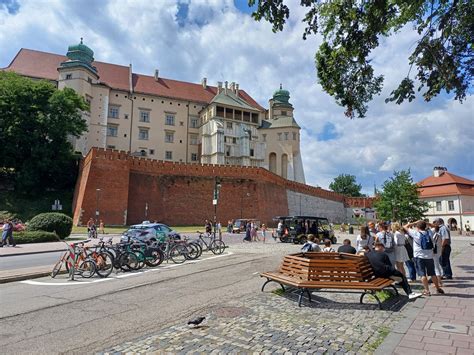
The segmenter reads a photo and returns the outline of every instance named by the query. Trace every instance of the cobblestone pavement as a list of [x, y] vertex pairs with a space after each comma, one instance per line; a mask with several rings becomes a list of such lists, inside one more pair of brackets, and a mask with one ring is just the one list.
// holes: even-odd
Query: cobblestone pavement
[[[359, 305], [359, 293], [313, 293], [313, 303], [304, 302], [304, 306], [300, 308], [296, 304], [297, 295], [289, 292], [282, 295], [276, 287], [271, 291], [270, 284], [264, 293], [259, 293], [247, 299], [226, 301], [191, 317], [205, 316], [207, 318], [199, 328], [191, 328], [183, 321], [160, 330], [153, 334], [117, 345], [100, 354], [137, 353], [239, 353], [341, 354], [373, 353], [393, 327], [406, 317], [402, 311], [407, 304], [407, 297], [393, 298], [384, 303], [384, 310], [379, 310], [375, 303]], [[298, 251], [301, 246], [269, 242], [265, 244], [250, 243], [232, 246], [232, 252], [281, 253]], [[460, 248], [453, 253], [460, 253]]]
[[377, 342], [378, 334], [389, 328], [399, 317], [395, 312], [378, 310], [375, 306], [358, 304], [358, 295], [331, 294], [331, 300], [316, 297], [321, 303], [299, 308], [294, 301], [270, 292], [248, 299], [244, 302], [229, 302], [224, 305], [216, 307], [206, 314], [198, 314], [207, 317], [200, 328], [191, 328], [185, 324], [177, 324], [150, 336], [125, 343], [107, 350], [105, 354], [122, 353], [148, 353], [152, 352], [163, 353], [280, 353], [290, 352], [294, 353], [323, 354], [370, 352], [373, 344]]

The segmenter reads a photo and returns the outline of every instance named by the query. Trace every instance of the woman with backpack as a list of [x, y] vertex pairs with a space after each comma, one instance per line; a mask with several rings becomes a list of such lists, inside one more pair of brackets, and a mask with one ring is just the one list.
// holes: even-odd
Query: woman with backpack
[[405, 235], [401, 231], [401, 226], [397, 221], [391, 224], [391, 229], [394, 237], [395, 247], [395, 268], [404, 275], [406, 275], [405, 269], [403, 264], [410, 259], [409, 258], [405, 244]]

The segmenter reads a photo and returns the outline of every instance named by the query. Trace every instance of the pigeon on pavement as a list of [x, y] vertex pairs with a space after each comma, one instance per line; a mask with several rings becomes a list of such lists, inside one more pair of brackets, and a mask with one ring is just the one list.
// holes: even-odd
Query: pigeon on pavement
[[188, 321], [188, 323], [186, 324], [190, 325], [197, 326], [202, 323], [205, 319], [205, 317], [198, 317], [198, 318]]

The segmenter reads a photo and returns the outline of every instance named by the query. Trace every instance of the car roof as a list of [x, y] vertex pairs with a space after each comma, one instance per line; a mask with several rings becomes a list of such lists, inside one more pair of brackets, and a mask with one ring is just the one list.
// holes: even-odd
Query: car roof
[[146, 224], [140, 223], [142, 224], [137, 224], [129, 226], [132, 227], [130, 228], [137, 227], [152, 228], [156, 226], [164, 226], [168, 227], [167, 225], [160, 223], [144, 223]]
[[301, 216], [297, 215], [299, 216], [278, 216], [274, 217], [274, 220], [278, 220], [283, 219], [287, 220], [288, 219], [306, 219], [323, 220], [329, 220], [325, 217], [305, 216]]

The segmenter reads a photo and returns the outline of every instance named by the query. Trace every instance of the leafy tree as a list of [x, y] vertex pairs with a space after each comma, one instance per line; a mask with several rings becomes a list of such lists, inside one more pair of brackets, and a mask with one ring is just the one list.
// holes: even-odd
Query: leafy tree
[[0, 166], [4, 172], [10, 172], [13, 176], [16, 191], [27, 193], [37, 192], [49, 188], [64, 188], [73, 186], [76, 177], [77, 169], [72, 145], [68, 140], [69, 136], [79, 137], [87, 128], [86, 121], [82, 118], [81, 111], [88, 108], [84, 100], [71, 89], [58, 90], [52, 83], [45, 81], [32, 80], [10, 72], [0, 72]]
[[383, 191], [379, 194], [379, 198], [374, 205], [377, 211], [377, 214], [381, 219], [386, 220], [405, 221], [421, 219], [428, 208], [428, 204], [426, 202], [419, 199], [418, 188], [417, 184], [413, 183], [410, 170], [403, 170], [399, 172], [395, 171], [393, 176], [389, 180], [385, 181], [382, 187]]
[[345, 174], [341, 174], [336, 177], [332, 183], [330, 183], [329, 187], [332, 191], [348, 196], [354, 197], [358, 197], [365, 196], [360, 193], [361, 190], [361, 185], [356, 183], [356, 177], [353, 175]]
[[[386, 102], [393, 101], [400, 105], [404, 100], [412, 101], [415, 97], [415, 78], [418, 83], [418, 91], [424, 89], [423, 97], [428, 102], [442, 91], [454, 92], [454, 99], [462, 102], [469, 90], [474, 74], [474, 23], [474, 1], [470, 0], [404, 0], [362, 1], [350, 0], [338, 1], [300, 0], [300, 5], [308, 9], [303, 21], [306, 25], [303, 35], [303, 39], [312, 34], [321, 33], [324, 39], [315, 56], [318, 78], [324, 90], [334, 98], [338, 104], [346, 108], [346, 115], [352, 119], [356, 115], [364, 117], [367, 110], [367, 105], [375, 95], [380, 94], [383, 84], [383, 75], [375, 75], [371, 62], [371, 51], [379, 46], [380, 39], [394, 34], [407, 24], [413, 27], [420, 36], [409, 58], [410, 70], [397, 88], [393, 90]], [[258, 3], [257, 10], [251, 15], [258, 21], [264, 19], [272, 24], [274, 32], [281, 31], [291, 11], [283, 0], [249, 0], [249, 7]], [[416, 68], [416, 74], [411, 75], [412, 66]]]

